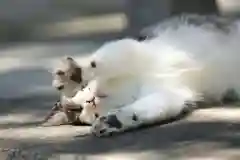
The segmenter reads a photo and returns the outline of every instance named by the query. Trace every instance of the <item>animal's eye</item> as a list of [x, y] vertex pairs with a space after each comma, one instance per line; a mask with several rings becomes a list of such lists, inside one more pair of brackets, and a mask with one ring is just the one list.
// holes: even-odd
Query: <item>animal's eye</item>
[[59, 70], [55, 73], [58, 75], [64, 75], [65, 73], [63, 71]]

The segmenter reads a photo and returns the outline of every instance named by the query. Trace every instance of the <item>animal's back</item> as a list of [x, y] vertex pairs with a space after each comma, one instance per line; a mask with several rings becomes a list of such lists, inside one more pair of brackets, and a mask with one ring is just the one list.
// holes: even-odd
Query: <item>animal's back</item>
[[[156, 73], [162, 78], [159, 79], [166, 79], [166, 82], [174, 83], [181, 85], [185, 85], [189, 87], [194, 91], [207, 94], [219, 99], [229, 87], [234, 89], [240, 94], [240, 82], [239, 84], [240, 73], [238, 69], [240, 66], [240, 20], [230, 21], [218, 17], [196, 16], [186, 16], [178, 19], [180, 21], [174, 21], [177, 19], [169, 20], [164, 29], [163, 24], [160, 24], [160, 28], [157, 29], [157, 36], [146, 42], [158, 49], [158, 53], [156, 53], [157, 61], [165, 64], [159, 64], [159, 68]], [[176, 27], [173, 23], [176, 22]], [[165, 71], [162, 72], [163, 67]]]
[[95, 54], [98, 66], [101, 69], [98, 69], [99, 73], [107, 77], [116, 77], [119, 75], [134, 75], [143, 81], [143, 84], [152, 83], [152, 81], [157, 81], [158, 85], [166, 85], [179, 87], [186, 86], [193, 90], [195, 92], [205, 93], [217, 97], [221, 96], [228, 88], [233, 88], [240, 93], [240, 82], [239, 84], [240, 73], [238, 69], [240, 66], [240, 40], [240, 22], [236, 21], [231, 23], [223, 21], [217, 17], [214, 17], [210, 20], [207, 18], [201, 16], [190, 17], [186, 18], [183, 18], [178, 21], [173, 20], [169, 20], [168, 24], [163, 22], [157, 30], [156, 28], [156, 36], [148, 40], [139, 42], [131, 39], [124, 39], [108, 43], [98, 50]]

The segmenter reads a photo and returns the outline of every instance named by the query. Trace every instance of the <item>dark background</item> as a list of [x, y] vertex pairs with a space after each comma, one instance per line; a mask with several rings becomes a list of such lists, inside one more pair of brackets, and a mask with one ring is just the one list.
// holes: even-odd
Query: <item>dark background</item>
[[[23, 41], [56, 40], [70, 40], [75, 39], [79, 40], [84, 39], [92, 40], [99, 39], [109, 39], [117, 37], [129, 36], [138, 34], [141, 29], [147, 26], [158, 22], [167, 17], [181, 13], [191, 13], [208, 14], [229, 13], [229, 10], [233, 10], [235, 9], [227, 6], [234, 1], [234, 5], [230, 5], [236, 7], [239, 2], [232, 0], [226, 1], [223, 3], [225, 7], [221, 7], [221, 0], [145, 0], [40, 0], [0, 0], [0, 42]], [[43, 26], [55, 24], [61, 22], [67, 23], [77, 21], [81, 23], [85, 23], [80, 18], [91, 19], [95, 16], [100, 17], [98, 16], [106, 15], [110, 16], [116, 14], [121, 14], [125, 16], [127, 23], [126, 27], [121, 30], [95, 33], [84, 33], [86, 34], [78, 33], [77, 31], [71, 34], [66, 34], [56, 33], [52, 37], [51, 33], [45, 33]], [[58, 32], [69, 30], [72, 30], [71, 25]], [[114, 22], [109, 22], [105, 26], [114, 24]], [[81, 26], [79, 26], [78, 30], [81, 30]], [[98, 25], [97, 21], [94, 25]], [[89, 24], [90, 28], [91, 24]]]
[[[141, 0], [0, 0], [0, 125], [0, 159], [3, 160], [1, 148], [21, 148], [27, 151], [34, 151], [50, 157], [54, 154], [59, 155], [67, 154], [71, 159], [78, 160], [98, 159], [102, 156], [111, 159], [135, 159], [156, 159], [176, 159], [180, 160], [201, 159], [207, 158], [240, 160], [239, 150], [240, 146], [239, 128], [239, 116], [240, 111], [238, 107], [225, 106], [226, 111], [222, 108], [218, 108], [193, 114], [189, 119], [171, 125], [161, 126], [110, 138], [102, 139], [91, 137], [76, 137], [67, 134], [74, 132], [78, 136], [77, 128], [66, 128], [46, 129], [36, 128], [58, 98], [57, 92], [51, 86], [51, 75], [46, 68], [53, 60], [57, 60], [64, 55], [79, 57], [91, 53], [107, 40], [129, 36], [137, 36], [142, 29], [172, 15], [184, 13], [238, 15], [240, 0]], [[58, 140], [44, 139], [44, 132]], [[59, 135], [67, 133], [66, 139], [55, 136], [59, 130]], [[26, 139], [20, 137], [27, 137]]]

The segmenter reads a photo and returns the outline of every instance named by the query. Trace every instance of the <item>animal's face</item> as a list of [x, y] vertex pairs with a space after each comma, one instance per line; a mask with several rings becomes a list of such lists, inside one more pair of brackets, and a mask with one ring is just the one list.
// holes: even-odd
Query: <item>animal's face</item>
[[77, 86], [83, 85], [82, 74], [82, 69], [71, 57], [67, 57], [63, 59], [62, 60], [58, 66], [54, 69], [53, 73], [53, 77], [52, 86], [58, 90], [61, 91], [68, 88], [73, 88]]

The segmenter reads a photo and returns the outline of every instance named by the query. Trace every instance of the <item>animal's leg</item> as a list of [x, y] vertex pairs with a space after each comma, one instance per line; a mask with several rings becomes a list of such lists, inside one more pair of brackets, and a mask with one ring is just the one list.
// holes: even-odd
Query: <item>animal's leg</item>
[[[92, 124], [96, 119], [98, 116], [98, 103], [100, 103], [100, 98], [97, 96], [99, 96], [97, 93], [96, 88], [89, 84], [89, 85], [80, 91], [78, 91], [74, 97], [63, 97], [62, 100], [63, 105], [65, 109], [66, 114], [68, 115], [66, 111], [68, 110], [78, 112], [81, 114], [78, 117], [80, 122], [88, 124]], [[106, 95], [102, 94], [101, 93], [101, 98], [105, 98]]]
[[69, 110], [66, 106], [62, 106], [61, 102], [59, 100], [58, 102], [54, 104], [54, 106], [51, 110], [50, 112], [45, 118], [43, 122], [42, 126], [56, 126], [66, 124], [70, 124], [76, 121], [77, 121], [76, 114], [76, 112], [74, 111]]
[[60, 100], [56, 102], [51, 110], [44, 119], [43, 122], [47, 122], [54, 114], [56, 114], [57, 111], [60, 111], [62, 106], [61, 107], [61, 103]]
[[186, 109], [193, 106], [195, 103], [190, 103], [189, 99], [184, 98], [183, 96], [169, 92], [169, 93], [163, 92], [165, 93], [157, 93], [151, 94], [145, 97], [141, 98], [132, 104], [125, 106], [118, 110], [111, 112], [107, 115], [101, 117], [96, 120], [92, 127], [92, 133], [99, 137], [104, 136], [108, 136], [115, 132], [121, 132], [144, 125], [151, 124], [169, 119], [177, 116], [183, 112]]
[[57, 101], [54, 105], [50, 112], [48, 113], [43, 122], [42, 126], [52, 126], [68, 124], [80, 124], [79, 120], [77, 116], [78, 113], [81, 113], [82, 109], [81, 107], [78, 107], [74, 104], [70, 103], [66, 103], [66, 101], [63, 103], [60, 102], [62, 101]]
[[[69, 119], [70, 123], [76, 121], [76, 119], [77, 117], [77, 121], [78, 121], [84, 124], [89, 124], [89, 125], [93, 123], [93, 121], [95, 121], [98, 116], [97, 108], [97, 104], [99, 100], [99, 98], [94, 96], [92, 97], [87, 97], [86, 99], [82, 99], [86, 97], [78, 97], [76, 96], [72, 98], [65, 98], [62, 105], [63, 110], [68, 118], [68, 121]], [[76, 116], [77, 112], [80, 115]]]
[[42, 124], [40, 125], [42, 126], [46, 126], [44, 127], [51, 126], [56, 126], [69, 124], [68, 118], [66, 114], [63, 112], [59, 111], [57, 112], [46, 121]]

